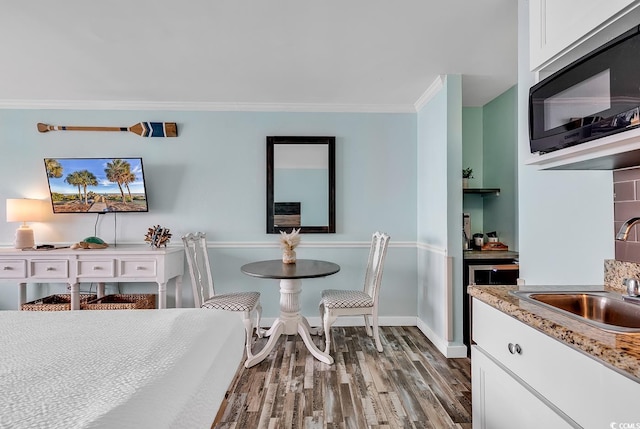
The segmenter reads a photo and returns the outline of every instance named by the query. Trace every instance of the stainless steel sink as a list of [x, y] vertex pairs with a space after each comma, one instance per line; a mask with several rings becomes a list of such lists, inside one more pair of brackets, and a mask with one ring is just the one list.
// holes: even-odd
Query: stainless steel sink
[[571, 317], [578, 319], [602, 329], [617, 332], [640, 332], [640, 305], [622, 300], [621, 295], [611, 292], [579, 292], [513, 291], [514, 296], [560, 312]]

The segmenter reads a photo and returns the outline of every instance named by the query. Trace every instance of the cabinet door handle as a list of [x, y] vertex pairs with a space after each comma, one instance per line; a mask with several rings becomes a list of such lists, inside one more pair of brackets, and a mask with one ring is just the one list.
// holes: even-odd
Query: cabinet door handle
[[508, 349], [511, 354], [517, 354], [521, 355], [522, 353], [522, 349], [520, 345], [518, 344], [509, 343], [508, 345]]

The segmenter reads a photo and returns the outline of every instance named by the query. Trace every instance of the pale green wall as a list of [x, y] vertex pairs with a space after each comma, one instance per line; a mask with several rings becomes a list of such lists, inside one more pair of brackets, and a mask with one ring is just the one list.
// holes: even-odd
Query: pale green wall
[[463, 162], [462, 161], [463, 168], [469, 167], [473, 169], [473, 177], [469, 181], [469, 187], [482, 187], [483, 181], [483, 107], [463, 107], [462, 112]]
[[[477, 188], [482, 187], [483, 181], [483, 107], [463, 107], [462, 112], [462, 118], [463, 158], [462, 162], [463, 168], [472, 168], [474, 177], [469, 180], [469, 187]], [[463, 211], [470, 214], [471, 224], [471, 234], [484, 232], [483, 216], [484, 216], [483, 206], [484, 199], [478, 195], [466, 194], [463, 199]]]
[[517, 224], [517, 135], [516, 131], [517, 93], [515, 86], [483, 106], [483, 186], [489, 188], [500, 188], [499, 196], [484, 196], [484, 232], [497, 231], [499, 240], [508, 245], [511, 250], [517, 250], [517, 236], [516, 232]]
[[509, 246], [510, 250], [517, 250], [517, 143], [516, 123], [517, 117], [517, 91], [515, 86], [482, 107], [463, 108], [463, 166], [474, 168], [474, 179], [470, 179], [470, 187], [481, 188], [500, 188], [500, 196], [469, 194], [464, 195], [464, 212], [471, 214], [472, 233], [485, 233], [496, 230], [500, 240]]

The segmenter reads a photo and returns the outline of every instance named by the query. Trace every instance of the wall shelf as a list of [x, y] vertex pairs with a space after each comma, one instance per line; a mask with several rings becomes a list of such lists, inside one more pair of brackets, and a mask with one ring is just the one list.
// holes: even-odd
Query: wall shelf
[[463, 191], [464, 194], [477, 194], [485, 196], [486, 195], [492, 195], [499, 196], [500, 192], [500, 188], [464, 188]]

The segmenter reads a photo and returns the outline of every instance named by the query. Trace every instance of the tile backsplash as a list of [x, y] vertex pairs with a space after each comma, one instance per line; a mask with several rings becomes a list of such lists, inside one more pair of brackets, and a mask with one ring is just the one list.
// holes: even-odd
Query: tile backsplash
[[[640, 216], [640, 167], [631, 169], [617, 170], [613, 172], [614, 198], [614, 229], [613, 238], [624, 222], [630, 218]], [[615, 241], [615, 259], [619, 261], [634, 262], [640, 262], [640, 223], [631, 228], [626, 242], [620, 241]]]

